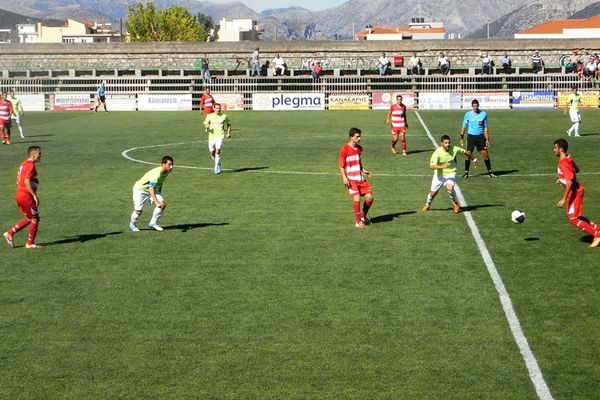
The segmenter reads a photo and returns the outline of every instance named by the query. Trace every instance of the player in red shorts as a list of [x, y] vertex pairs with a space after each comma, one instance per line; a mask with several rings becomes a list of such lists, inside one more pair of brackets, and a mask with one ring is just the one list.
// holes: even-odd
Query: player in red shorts
[[576, 174], [581, 170], [568, 153], [568, 142], [564, 139], [559, 139], [554, 142], [553, 150], [555, 154], [559, 159], [557, 170], [558, 176], [557, 183], [564, 187], [564, 191], [563, 195], [556, 205], [559, 208], [563, 208], [566, 204], [566, 213], [570, 223], [580, 229], [594, 237], [590, 247], [596, 247], [600, 246], [600, 230], [597, 225], [582, 215], [583, 211], [583, 206], [584, 188], [577, 180]]
[[[343, 180], [343, 184], [347, 189], [350, 196], [353, 202], [353, 207], [355, 218], [355, 227], [365, 229], [370, 222], [367, 216], [368, 211], [372, 204], [374, 199], [371, 188], [368, 182], [363, 178], [363, 174], [370, 177], [371, 173], [367, 171], [363, 168], [361, 158], [362, 152], [362, 148], [359, 143], [361, 138], [361, 130], [357, 128], [351, 128], [349, 131], [349, 142], [342, 147], [339, 156], [339, 165]], [[365, 197], [362, 213], [360, 207], [360, 198]]]
[[41, 160], [42, 153], [40, 146], [31, 146], [27, 149], [28, 159], [22, 162], [17, 173], [17, 183], [16, 202], [21, 212], [25, 217], [16, 223], [13, 227], [3, 234], [4, 237], [10, 247], [14, 247], [13, 235], [18, 232], [28, 226], [29, 226], [28, 238], [25, 247], [29, 249], [40, 249], [40, 245], [35, 244], [35, 238], [37, 233], [39, 218], [38, 207], [39, 201], [37, 195], [38, 178], [35, 164]]
[[402, 151], [402, 155], [406, 157], [406, 143], [405, 134], [408, 124], [406, 117], [406, 107], [402, 102], [403, 97], [400, 95], [396, 95], [396, 104], [392, 104], [386, 117], [386, 124], [391, 124], [392, 141], [390, 150], [392, 154], [396, 154], [396, 145], [400, 136]]
[[213, 112], [214, 111], [214, 107], [215, 101], [212, 95], [211, 94], [210, 88], [206, 88], [205, 92], [201, 98], [200, 101], [200, 109], [207, 115]]
[[0, 134], [2, 138], [2, 144], [10, 144], [10, 134], [11, 120], [11, 116], [13, 112], [13, 107], [11, 102], [7, 100], [7, 92], [2, 92], [0, 95]]

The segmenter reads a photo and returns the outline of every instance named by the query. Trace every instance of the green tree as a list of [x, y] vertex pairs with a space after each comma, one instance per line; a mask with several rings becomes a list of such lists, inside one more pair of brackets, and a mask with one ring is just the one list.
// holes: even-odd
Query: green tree
[[126, 25], [127, 29], [132, 41], [144, 42], [159, 41], [204, 41], [208, 34], [204, 26], [200, 25], [194, 16], [192, 16], [184, 6], [173, 6], [161, 11], [156, 9], [152, 2], [145, 5], [139, 1], [138, 3], [129, 7], [129, 15]]

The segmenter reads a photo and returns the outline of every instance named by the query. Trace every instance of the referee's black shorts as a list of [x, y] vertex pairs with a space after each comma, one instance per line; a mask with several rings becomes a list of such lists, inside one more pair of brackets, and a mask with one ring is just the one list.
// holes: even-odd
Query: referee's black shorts
[[487, 150], [486, 143], [484, 135], [474, 135], [468, 134], [467, 137], [467, 151], [472, 152], [476, 147], [477, 151], [479, 151], [483, 150]]

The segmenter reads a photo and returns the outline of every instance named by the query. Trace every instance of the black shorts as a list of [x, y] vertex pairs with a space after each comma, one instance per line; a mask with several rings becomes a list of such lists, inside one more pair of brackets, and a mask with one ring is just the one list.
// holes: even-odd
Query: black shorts
[[106, 97], [104, 96], [99, 96], [99, 98], [100, 102], [104, 103], [106, 99]]
[[468, 136], [467, 134], [467, 151], [472, 152], [475, 147], [478, 151], [484, 150], [487, 150], [486, 143], [484, 135], [473, 135], [469, 134]]

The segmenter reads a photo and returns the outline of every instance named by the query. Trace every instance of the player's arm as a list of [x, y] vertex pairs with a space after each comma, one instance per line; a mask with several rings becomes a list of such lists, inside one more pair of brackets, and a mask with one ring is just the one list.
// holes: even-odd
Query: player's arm
[[571, 179], [565, 179], [565, 183], [564, 184], [560, 183], [564, 186], [564, 190], [563, 195], [556, 205], [559, 208], [563, 208], [565, 202], [567, 197], [571, 190], [573, 182]]
[[392, 109], [390, 108], [386, 116], [386, 124], [389, 124], [391, 121]]
[[154, 188], [157, 188], [157, 183], [155, 182], [150, 182], [149, 184], [148, 191], [153, 201], [156, 205], [156, 206], [160, 208], [164, 208], [165, 206], [164, 202], [161, 202], [158, 198], [156, 194], [157, 194], [157, 190]]
[[350, 187], [350, 184], [348, 179], [346, 175], [344, 166], [340, 165], [340, 169], [344, 186], [346, 187]]
[[229, 124], [229, 120], [227, 123], [227, 132], [226, 136], [227, 138], [231, 138], [232, 136], [231, 131], [232, 133], [232, 128], [230, 122]]
[[484, 128], [483, 134], [485, 139], [486, 147], [487, 148], [491, 147], [490, 146], [489, 134], [489, 130], [487, 126], [487, 122], [486, 121], [486, 126]]
[[35, 202], [36, 206], [40, 205], [39, 204], [39, 200], [36, 193], [31, 184], [30, 178], [24, 178], [23, 182], [27, 190], [33, 198]]
[[405, 106], [403, 112], [404, 116], [405, 128], [408, 129], [409, 127], [407, 113], [407, 109]]

